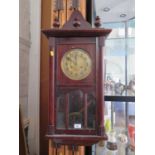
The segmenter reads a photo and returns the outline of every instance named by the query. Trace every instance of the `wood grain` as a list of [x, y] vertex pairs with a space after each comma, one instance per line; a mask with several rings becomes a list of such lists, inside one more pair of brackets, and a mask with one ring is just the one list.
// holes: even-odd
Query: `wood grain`
[[[49, 93], [49, 56], [48, 41], [42, 33], [41, 38], [41, 56], [40, 73], [40, 155], [48, 155], [48, 142], [45, 138], [45, 134], [47, 133], [48, 115], [48, 111]], [[41, 16], [41, 29], [48, 28], [52, 27], [51, 26], [51, 0], [42, 0], [42, 6], [41, 4], [42, 9]]]

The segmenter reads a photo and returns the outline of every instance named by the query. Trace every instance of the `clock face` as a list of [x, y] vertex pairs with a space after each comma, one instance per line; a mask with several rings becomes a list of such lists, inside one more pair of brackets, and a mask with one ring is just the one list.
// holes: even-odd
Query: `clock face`
[[90, 73], [92, 69], [92, 62], [90, 57], [87, 53], [87, 52], [81, 49], [72, 49], [67, 52], [66, 52], [62, 58], [61, 63], [61, 68], [63, 72], [69, 79], [76, 80], [81, 80], [87, 77]]

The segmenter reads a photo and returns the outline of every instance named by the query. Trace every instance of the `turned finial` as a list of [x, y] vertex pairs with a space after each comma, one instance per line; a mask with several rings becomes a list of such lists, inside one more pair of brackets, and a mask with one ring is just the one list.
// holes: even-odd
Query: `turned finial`
[[78, 27], [80, 27], [81, 23], [78, 18], [75, 18], [73, 22], [73, 26], [77, 28]]
[[53, 26], [55, 28], [59, 28], [60, 27], [60, 23], [58, 18], [57, 17], [54, 19]]
[[95, 24], [94, 22], [95, 27], [99, 28], [101, 25], [100, 17], [98, 15], [95, 19]]

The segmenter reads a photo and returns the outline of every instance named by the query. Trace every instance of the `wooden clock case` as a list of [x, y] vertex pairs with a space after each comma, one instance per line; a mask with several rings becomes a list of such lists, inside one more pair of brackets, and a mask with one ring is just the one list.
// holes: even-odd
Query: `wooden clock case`
[[[68, 145], [91, 145], [101, 140], [106, 140], [107, 138], [104, 129], [104, 56], [103, 58], [104, 46], [105, 40], [107, 36], [111, 31], [111, 29], [96, 28], [92, 28], [90, 24], [86, 22], [81, 13], [76, 9], [71, 16], [68, 22], [61, 28], [56, 27], [56, 26], [52, 29], [41, 31], [45, 34], [49, 41], [49, 55], [50, 62], [49, 66], [50, 70], [49, 76], [50, 76], [49, 102], [49, 106], [48, 113], [49, 111], [48, 126], [48, 132], [46, 136], [47, 138], [52, 139], [53, 142], [57, 144]], [[61, 61], [64, 54], [71, 49], [75, 49], [76, 48], [80, 48], [87, 52], [90, 57], [92, 61], [92, 66], [91, 73], [85, 78], [81, 80], [72, 80], [67, 77], [62, 71], [61, 66]], [[69, 113], [69, 106], [70, 96], [78, 95], [82, 94], [81, 102], [82, 100], [83, 104], [81, 109], [82, 117], [81, 129], [75, 128], [70, 126]], [[61, 108], [64, 112], [64, 117], [63, 121], [64, 125], [63, 127], [58, 127], [58, 118], [57, 98], [61, 96], [62, 100], [63, 108]], [[88, 98], [93, 95], [95, 104], [93, 119], [95, 123], [92, 126], [88, 113], [91, 115], [89, 107]], [[62, 124], [59, 125], [62, 126]]]

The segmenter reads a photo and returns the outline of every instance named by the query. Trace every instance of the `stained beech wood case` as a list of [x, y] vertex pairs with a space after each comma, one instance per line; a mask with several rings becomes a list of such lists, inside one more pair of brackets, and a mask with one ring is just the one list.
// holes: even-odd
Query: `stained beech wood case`
[[41, 30], [47, 37], [49, 41], [49, 57], [50, 61], [49, 68], [50, 72], [49, 74], [50, 78], [49, 101], [49, 117], [48, 132], [46, 136], [51, 139], [57, 144], [74, 145], [91, 145], [107, 138], [104, 129], [104, 58], [103, 56], [105, 39], [111, 31], [110, 29], [92, 28], [90, 24], [86, 22], [79, 11], [75, 10], [71, 16], [68, 22], [61, 28], [55, 28], [47, 30]]

